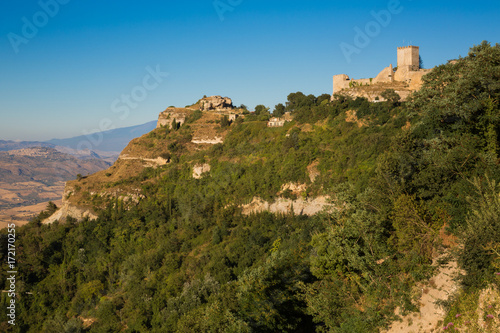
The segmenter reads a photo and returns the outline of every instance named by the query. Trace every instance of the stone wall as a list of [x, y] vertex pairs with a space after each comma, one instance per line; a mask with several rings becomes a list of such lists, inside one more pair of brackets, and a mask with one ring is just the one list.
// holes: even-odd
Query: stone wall
[[333, 94], [334, 94], [341, 91], [345, 89], [348, 89], [357, 86], [364, 86], [372, 84], [373, 79], [361, 79], [353, 80], [349, 78], [350, 77], [344, 74], [339, 74], [341, 75], [335, 75], [333, 78], [333, 84], [334, 82], [333, 90]]
[[384, 83], [393, 82], [394, 80], [394, 73], [392, 64], [388, 67], [387, 67], [380, 72], [375, 78], [373, 81], [373, 83]]
[[409, 85], [409, 89], [413, 91], [419, 90], [423, 83], [423, 79], [422, 81], [423, 76], [427, 74], [433, 70], [431, 69], [421, 69], [418, 71], [412, 71], [408, 72], [407, 81]]

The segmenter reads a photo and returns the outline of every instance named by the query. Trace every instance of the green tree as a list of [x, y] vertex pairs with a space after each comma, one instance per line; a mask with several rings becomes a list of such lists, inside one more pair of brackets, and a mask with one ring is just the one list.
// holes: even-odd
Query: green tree
[[428, 210], [424, 202], [418, 202], [414, 196], [405, 195], [401, 195], [394, 203], [392, 215], [392, 221], [395, 232], [393, 241], [396, 245], [399, 252], [411, 255], [417, 255], [429, 262], [432, 258], [434, 246], [438, 235], [438, 230], [443, 226], [434, 222], [432, 216]]
[[297, 93], [292, 93], [287, 96], [286, 111], [294, 112], [302, 108], [314, 106], [316, 103], [316, 98], [313, 94], [305, 96], [302, 92], [295, 92]]
[[230, 124], [231, 124], [227, 115], [225, 115], [221, 118], [220, 122], [220, 126], [223, 130], [224, 129], [230, 126]]
[[176, 122], [175, 118], [174, 118], [171, 123], [171, 129], [175, 131], [176, 130], [178, 129], [180, 124]]
[[286, 110], [285, 111], [285, 106], [281, 103], [280, 103], [276, 105], [274, 110], [273, 111], [273, 116], [275, 117], [279, 117], [283, 116]]
[[463, 235], [465, 242], [463, 249], [460, 256], [460, 263], [467, 273], [464, 278], [464, 282], [468, 286], [483, 287], [485, 282], [498, 282], [498, 278], [494, 274], [500, 271], [500, 191], [496, 181], [490, 179], [486, 176], [484, 179], [476, 178], [472, 181], [476, 192], [467, 199], [471, 205], [471, 209], [467, 218], [467, 223]]
[[255, 114], [258, 115], [262, 115], [268, 113], [269, 109], [269, 108], [261, 104], [255, 107]]
[[306, 281], [310, 276], [306, 265], [290, 252], [280, 250], [271, 253], [267, 260], [261, 265], [244, 273], [238, 281], [236, 294], [243, 318], [254, 326], [255, 331], [264, 332], [278, 332], [293, 331], [297, 329], [300, 323], [302, 327], [307, 327], [306, 321], [311, 320], [303, 314], [301, 309], [304, 305], [300, 299], [297, 284], [302, 281]]
[[389, 102], [393, 104], [397, 104], [401, 99], [400, 95], [396, 93], [397, 92], [393, 89], [387, 89], [381, 93], [381, 96]]
[[243, 110], [243, 114], [247, 115], [248, 114], [250, 113], [247, 106], [243, 104], [241, 104], [239, 108]]
[[57, 211], [58, 207], [57, 206], [54, 202], [50, 201], [49, 201], [46, 208], [47, 213], [51, 215], [56, 211]]

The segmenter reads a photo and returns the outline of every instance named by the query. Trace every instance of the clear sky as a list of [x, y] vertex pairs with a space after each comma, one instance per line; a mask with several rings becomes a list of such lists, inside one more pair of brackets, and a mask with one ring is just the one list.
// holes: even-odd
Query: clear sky
[[[309, 94], [332, 93], [332, 75], [345, 73], [354, 78], [372, 77], [391, 63], [396, 65], [396, 46], [418, 45], [426, 68], [433, 67], [454, 58], [467, 55], [468, 48], [485, 40], [495, 43], [500, 42], [500, 1], [428, 1], [424, 0], [348, 1], [282, 1], [262, 0], [138, 1], [52, 0], [26, 1], [2, 1], [0, 15], [0, 139], [41, 140], [76, 136], [102, 129], [135, 125], [154, 120], [168, 105], [184, 106], [195, 102], [204, 95], [221, 95], [231, 97], [236, 105], [244, 104], [252, 108], [259, 103], [271, 107], [286, 100], [288, 93], [299, 91]], [[356, 37], [361, 29], [366, 38]], [[381, 13], [377, 21], [373, 13]]]

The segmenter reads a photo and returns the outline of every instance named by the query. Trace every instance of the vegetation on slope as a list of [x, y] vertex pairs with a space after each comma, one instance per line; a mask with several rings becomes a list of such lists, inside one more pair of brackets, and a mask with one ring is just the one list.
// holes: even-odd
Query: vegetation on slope
[[[269, 128], [255, 115], [231, 125], [223, 144], [199, 151], [179, 148], [177, 158], [158, 168], [146, 168], [136, 176], [121, 180], [121, 185], [141, 188], [145, 199], [125, 209], [124, 202], [93, 197], [101, 207], [98, 220], [76, 223], [70, 219], [66, 224], [40, 225], [40, 217], [18, 231], [18, 325], [1, 329], [38, 332], [376, 332], [392, 318], [396, 306], [413, 311], [412, 285], [432, 275], [432, 259], [439, 246], [439, 231], [446, 227], [464, 242], [461, 263], [467, 274], [463, 282], [469, 295], [486, 286], [498, 285], [499, 256], [498, 151], [500, 80], [500, 47], [484, 43], [472, 48], [468, 56], [437, 68], [425, 78], [425, 85], [409, 102], [401, 103], [395, 97], [387, 102], [369, 103], [364, 99], [339, 98], [331, 103], [326, 94], [318, 97], [297, 93], [289, 94], [286, 108], [296, 119], [282, 128]], [[329, 194], [340, 209], [334, 213], [313, 216], [258, 214], [243, 217], [239, 205], [259, 196], [271, 201], [277, 197], [282, 185], [290, 182], [307, 183], [306, 196]], [[191, 168], [194, 163], [211, 163], [210, 175], [199, 179], [192, 179]], [[318, 163], [319, 176], [312, 183], [306, 168], [313, 163]], [[346, 121], [347, 111], [354, 111], [367, 127]], [[179, 134], [173, 131], [154, 138], [158, 143]], [[2, 232], [2, 247], [6, 246], [6, 235]], [[6, 282], [6, 273], [1, 272], [0, 281]]]

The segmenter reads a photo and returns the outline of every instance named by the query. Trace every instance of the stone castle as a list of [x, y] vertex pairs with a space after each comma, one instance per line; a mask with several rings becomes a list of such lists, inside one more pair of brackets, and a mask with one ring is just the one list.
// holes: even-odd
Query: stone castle
[[419, 90], [422, 85], [422, 77], [426, 74], [433, 70], [420, 68], [419, 46], [397, 47], [397, 67], [393, 68], [392, 64], [381, 71], [375, 78], [361, 79], [354, 80], [349, 78], [346, 74], [335, 75], [333, 78], [333, 91], [332, 100], [336, 94], [346, 95], [353, 97], [365, 97], [372, 101], [384, 99], [379, 95], [386, 89], [394, 89], [404, 100], [414, 91]]

